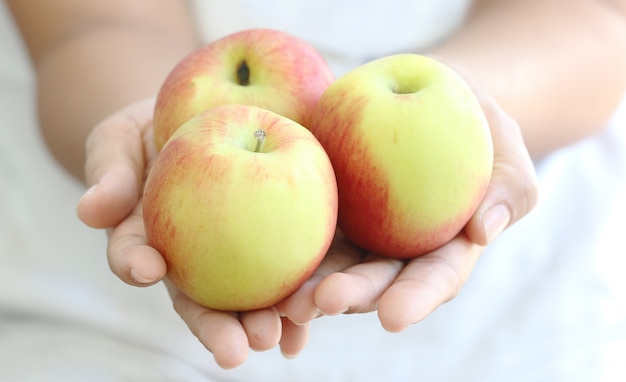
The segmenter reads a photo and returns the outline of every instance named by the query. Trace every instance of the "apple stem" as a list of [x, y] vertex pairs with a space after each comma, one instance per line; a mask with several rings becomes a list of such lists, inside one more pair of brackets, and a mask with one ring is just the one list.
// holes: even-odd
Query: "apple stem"
[[257, 140], [256, 145], [254, 151], [256, 152], [260, 152], [263, 146], [264, 140], [265, 142], [266, 133], [264, 130], [259, 128], [259, 129], [254, 132], [254, 136]]
[[250, 83], [250, 69], [246, 61], [245, 60], [240, 63], [240, 64], [237, 69], [237, 77], [239, 85], [244, 86], [248, 86]]

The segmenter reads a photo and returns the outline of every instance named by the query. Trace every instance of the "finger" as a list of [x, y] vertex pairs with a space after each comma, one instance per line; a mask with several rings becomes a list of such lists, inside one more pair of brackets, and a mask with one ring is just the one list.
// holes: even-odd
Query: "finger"
[[165, 277], [167, 271], [167, 267], [164, 259], [158, 251], [147, 244], [142, 214], [141, 215], [142, 204], [139, 203], [132, 214], [125, 219], [120, 225], [110, 231], [107, 252], [107, 256], [110, 268], [118, 277], [127, 283], [138, 286], [145, 286], [153, 284]]
[[403, 262], [398, 260], [369, 255], [359, 264], [351, 267], [342, 272], [333, 273], [324, 279], [318, 286], [315, 292], [314, 299], [315, 303], [324, 315], [334, 315], [342, 313], [359, 313], [372, 311], [377, 308], [379, 298], [395, 279], [402, 268]]
[[378, 309], [378, 314], [381, 324], [388, 332], [400, 332], [410, 325], [420, 321], [435, 310], [439, 306], [455, 297], [467, 280], [475, 266], [478, 259], [484, 248], [473, 243], [464, 234], [460, 234], [444, 246], [430, 253], [411, 260], [403, 269], [394, 282], [384, 293], [379, 300]]
[[282, 336], [280, 342], [280, 347], [282, 355], [286, 358], [291, 359], [296, 358], [298, 354], [302, 351], [308, 341], [310, 329], [310, 324], [308, 323], [301, 325], [296, 324], [284, 316], [282, 319]]
[[324, 277], [322, 274], [315, 274], [306, 281], [291, 295], [276, 305], [282, 317], [287, 317], [291, 321], [298, 324], [303, 324], [310, 321], [316, 317], [318, 313], [318, 309], [314, 302], [313, 296], [314, 296], [315, 289]]
[[108, 169], [97, 182], [87, 190], [78, 203], [77, 212], [79, 219], [89, 226], [95, 228], [108, 228], [113, 227], [121, 222], [130, 212], [137, 201], [139, 190], [134, 170], [124, 165], [116, 165]]
[[539, 187], [532, 161], [524, 143], [521, 131], [516, 121], [505, 112], [489, 97], [483, 94], [480, 99], [489, 123], [494, 144], [494, 161], [491, 181], [481, 204], [466, 226], [466, 231], [469, 237], [478, 245], [488, 245], [498, 234], [530, 212], [537, 203]]
[[282, 326], [280, 317], [275, 307], [240, 313], [240, 321], [247, 335], [250, 348], [256, 351], [263, 351], [271, 349], [278, 345], [281, 335], [281, 328]]
[[192, 332], [213, 356], [217, 364], [224, 369], [232, 369], [244, 363], [247, 358], [249, 345], [246, 333], [240, 322], [237, 313], [217, 311], [204, 308], [190, 299], [166, 281], [173, 303], [174, 308]]
[[86, 148], [87, 155], [85, 167], [85, 177], [89, 189], [80, 201], [77, 212], [81, 220], [86, 224], [95, 228], [107, 228], [115, 226], [131, 211], [140, 193], [146, 165], [144, 145], [152, 118], [154, 100], [147, 100], [131, 106], [113, 115], [96, 126], [87, 139]]
[[314, 273], [299, 289], [286, 299], [277, 304], [277, 308], [282, 316], [288, 317], [290, 321], [296, 324], [303, 324], [310, 321], [319, 316], [319, 310], [314, 300], [315, 290], [325, 277], [335, 272], [341, 271], [361, 262], [363, 255], [363, 251], [355, 246], [350, 242], [338, 231], [325, 257]]

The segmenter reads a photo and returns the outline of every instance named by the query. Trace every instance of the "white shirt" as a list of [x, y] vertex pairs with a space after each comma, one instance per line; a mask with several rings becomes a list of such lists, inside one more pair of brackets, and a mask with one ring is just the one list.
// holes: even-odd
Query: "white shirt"
[[[0, 8], [0, 218], [0, 380], [5, 381], [362, 381], [610, 381], [612, 376], [626, 378], [623, 362], [626, 352], [626, 289], [623, 276], [625, 248], [621, 226], [626, 210], [626, 107], [622, 107], [605, 131], [548, 157], [537, 166], [542, 187], [542, 200], [536, 210], [497, 239], [487, 250], [459, 296], [401, 334], [384, 333], [374, 314], [320, 318], [313, 323], [309, 344], [296, 360], [284, 360], [277, 349], [262, 353], [251, 352], [246, 365], [231, 371], [221, 371], [175, 313], [163, 285], [143, 289], [127, 286], [111, 274], [106, 263], [106, 239], [104, 233], [84, 227], [75, 216], [75, 205], [83, 190], [52, 161], [37, 131], [33, 99], [32, 77], [24, 50], [2, 4]], [[365, 1], [227, 1], [196, 1], [197, 10], [207, 17], [202, 24], [207, 41], [246, 27], [269, 26], [289, 31], [318, 45], [338, 75], [372, 57], [399, 51], [419, 51], [454, 30], [467, 10], [468, 1], [381, 1], [368, 12]]]
[[426, 48], [449, 35], [462, 21], [471, 4], [470, 0], [411, 1], [405, 0], [368, 1], [358, 0], [285, 0], [263, 1], [248, 0], [208, 1], [198, 0], [193, 3], [196, 10], [195, 14], [199, 22], [200, 30], [206, 41], [211, 41], [242, 29], [261, 27], [273, 28], [288, 32], [305, 40], [312, 44], [324, 55], [337, 76], [369, 60], [394, 53], [417, 52]]

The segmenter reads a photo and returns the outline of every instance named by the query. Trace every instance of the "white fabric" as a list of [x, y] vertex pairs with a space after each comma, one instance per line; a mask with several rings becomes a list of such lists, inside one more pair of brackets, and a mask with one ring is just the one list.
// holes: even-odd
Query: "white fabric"
[[194, 2], [197, 17], [200, 21], [200, 30], [208, 42], [243, 29], [261, 27], [271, 28], [287, 31], [313, 44], [325, 57], [338, 76], [350, 69], [371, 59], [399, 52], [416, 51], [424, 48], [444, 38], [461, 22], [472, 0], [413, 1], [401, 0], [371, 1], [367, 2], [360, 0], [289, 0], [259, 1], [247, 0], [211, 1], [198, 0]]
[[[86, 228], [75, 218], [75, 205], [83, 190], [54, 163], [37, 132], [33, 101], [33, 80], [24, 51], [2, 4], [0, 14], [0, 381], [446, 381], [626, 381], [626, 284], [624, 277], [626, 246], [622, 239], [622, 217], [626, 215], [626, 105], [602, 133], [556, 153], [537, 165], [543, 190], [539, 208], [489, 246], [461, 295], [400, 335], [383, 332], [374, 314], [324, 318], [314, 321], [309, 345], [296, 360], [284, 360], [277, 349], [262, 353], [251, 352], [247, 364], [233, 371], [220, 370], [174, 312], [162, 285], [141, 289], [127, 286], [113, 276], [105, 263], [105, 233]], [[356, 62], [385, 49], [381, 42], [372, 52], [336, 61], [338, 73], [346, 62]], [[412, 44], [408, 39], [390, 50], [401, 50]], [[260, 11], [265, 16], [271, 15], [266, 1]], [[216, 34], [227, 33], [226, 28], [215, 26]], [[330, 19], [321, 29], [330, 28], [336, 23]], [[398, 10], [398, 20], [411, 19]], [[362, 1], [351, 10], [362, 12]], [[248, 23], [243, 15], [239, 29]], [[232, 0], [233, 7], [243, 4]]]

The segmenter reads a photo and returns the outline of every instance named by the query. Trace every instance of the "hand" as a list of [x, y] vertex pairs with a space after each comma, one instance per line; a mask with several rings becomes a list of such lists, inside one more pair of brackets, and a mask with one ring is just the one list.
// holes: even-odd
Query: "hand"
[[[89, 188], [78, 204], [78, 215], [83, 222], [92, 227], [106, 229], [109, 238], [107, 252], [108, 261], [112, 271], [126, 283], [137, 286], [148, 286], [163, 280], [167, 271], [166, 263], [160, 253], [148, 245], [143, 222], [141, 197], [146, 173], [156, 154], [152, 133], [152, 120], [154, 100], [147, 100], [128, 107], [113, 115], [94, 128], [87, 141], [86, 180]], [[273, 307], [252, 312], [241, 313], [216, 311], [204, 308], [193, 302], [169, 283], [165, 281], [175, 309], [202, 343], [212, 352], [217, 363], [224, 368], [231, 368], [239, 365], [245, 361], [249, 348], [261, 351], [280, 345], [282, 353], [289, 357], [297, 354], [307, 341], [308, 325], [295, 325], [286, 318], [280, 317], [277, 309]]]
[[498, 104], [475, 84], [471, 84], [488, 118], [494, 145], [494, 161], [492, 178], [484, 199], [462, 232], [444, 246], [427, 254], [408, 261], [394, 260], [366, 253], [348, 242], [339, 231], [328, 254], [314, 275], [294, 294], [278, 305], [279, 311], [294, 322], [305, 323], [320, 315], [334, 315], [342, 313], [362, 313], [377, 310], [380, 323], [387, 331], [398, 332], [423, 319], [439, 306], [455, 297], [469, 277], [486, 245], [490, 243], [498, 234], [531, 211], [537, 202], [538, 187], [533, 165], [516, 122], [502, 110]]

